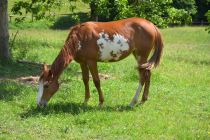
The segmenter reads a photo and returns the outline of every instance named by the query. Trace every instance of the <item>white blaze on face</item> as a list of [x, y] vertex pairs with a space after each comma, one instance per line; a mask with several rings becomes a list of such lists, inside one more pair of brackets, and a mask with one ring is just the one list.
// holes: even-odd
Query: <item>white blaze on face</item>
[[37, 104], [39, 104], [41, 100], [43, 93], [44, 88], [44, 84], [43, 80], [40, 80], [39, 83], [39, 88], [37, 98]]
[[114, 34], [113, 36], [113, 40], [110, 40], [109, 35], [103, 32], [99, 33], [99, 39], [97, 41], [97, 45], [99, 46], [100, 56], [100, 60], [106, 61], [111, 60], [118, 60], [122, 54], [123, 51], [128, 51], [129, 49], [129, 47], [128, 40], [123, 37], [122, 35], [118, 34]]

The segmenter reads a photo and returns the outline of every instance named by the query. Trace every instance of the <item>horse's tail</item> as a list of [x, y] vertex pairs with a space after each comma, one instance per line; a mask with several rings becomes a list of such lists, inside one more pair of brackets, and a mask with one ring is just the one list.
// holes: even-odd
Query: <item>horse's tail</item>
[[142, 65], [141, 64], [141, 68], [145, 68], [149, 70], [153, 68], [153, 67], [157, 67], [159, 65], [163, 50], [163, 46], [164, 48], [162, 37], [160, 32], [158, 28], [154, 25], [156, 32], [155, 42], [154, 47], [154, 52], [150, 59], [149, 58], [148, 62]]

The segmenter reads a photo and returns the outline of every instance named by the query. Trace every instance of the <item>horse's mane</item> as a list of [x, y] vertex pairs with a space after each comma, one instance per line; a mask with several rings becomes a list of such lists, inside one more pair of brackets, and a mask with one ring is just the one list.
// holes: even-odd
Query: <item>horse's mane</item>
[[75, 54], [77, 50], [77, 47], [76, 47], [79, 42], [78, 37], [78, 29], [79, 25], [77, 25], [75, 26], [70, 29], [70, 33], [69, 33], [64, 45], [64, 47], [63, 47], [58, 55], [54, 61], [51, 67], [51, 73], [53, 74], [53, 78], [58, 78], [59, 76], [62, 72], [67, 66], [74, 58]]

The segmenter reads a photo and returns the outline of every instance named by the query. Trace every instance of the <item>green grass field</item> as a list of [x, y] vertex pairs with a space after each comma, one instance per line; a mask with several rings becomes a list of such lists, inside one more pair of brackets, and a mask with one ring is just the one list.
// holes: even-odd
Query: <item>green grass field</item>
[[[76, 62], [71, 63], [59, 80], [63, 82], [59, 90], [49, 103], [48, 107], [41, 109], [36, 108], [37, 85], [25, 84], [17, 81], [16, 79], [22, 76], [35, 76], [40, 74], [40, 67], [35, 65], [25, 64], [21, 64], [14, 61], [4, 62], [0, 62], [0, 139], [142, 139], [161, 139], [198, 139], [205, 140], [210, 139], [210, 34], [204, 31], [204, 27], [180, 27], [178, 28], [170, 28], [161, 30], [165, 44], [164, 53], [161, 64], [158, 68], [153, 70], [150, 90], [149, 99], [144, 105], [138, 105], [131, 109], [126, 107], [132, 98], [138, 85], [138, 75], [135, 67], [137, 66], [133, 56], [131, 56], [117, 63], [99, 63], [99, 69], [100, 73], [109, 75], [108, 80], [102, 80], [102, 89], [105, 95], [105, 103], [102, 109], [98, 108], [98, 96], [95, 88], [91, 80], [90, 84], [91, 88], [91, 98], [89, 103], [86, 107], [81, 104], [84, 98], [84, 88], [81, 76], [81, 70]], [[14, 59], [21, 59], [38, 62], [44, 62], [51, 64], [61, 48], [68, 33], [67, 29], [62, 31], [45, 29], [40, 30], [34, 29], [19, 30], [12, 50]], [[10, 30], [10, 35], [14, 34], [17, 30]]]

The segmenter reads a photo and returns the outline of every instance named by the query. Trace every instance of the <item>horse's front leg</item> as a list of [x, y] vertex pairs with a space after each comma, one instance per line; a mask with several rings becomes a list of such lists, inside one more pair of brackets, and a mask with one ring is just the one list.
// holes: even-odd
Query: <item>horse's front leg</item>
[[89, 61], [88, 64], [89, 68], [93, 78], [93, 83], [94, 81], [95, 86], [97, 89], [99, 96], [99, 106], [102, 106], [104, 101], [104, 98], [103, 93], [101, 89], [100, 83], [100, 79], [98, 73], [97, 62], [95, 61]]
[[87, 103], [90, 97], [89, 82], [89, 71], [88, 67], [86, 63], [80, 63], [81, 68], [82, 72], [83, 84], [84, 82], [85, 90], [85, 95], [84, 104], [88, 104]]

